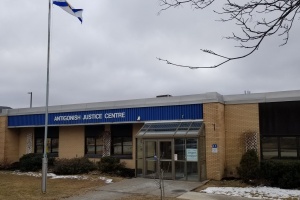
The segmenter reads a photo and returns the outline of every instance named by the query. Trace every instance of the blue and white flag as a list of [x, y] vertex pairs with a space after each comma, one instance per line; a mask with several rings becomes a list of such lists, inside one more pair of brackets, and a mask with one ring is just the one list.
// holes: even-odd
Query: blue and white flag
[[65, 0], [54, 0], [53, 3], [54, 4], [60, 7], [67, 12], [72, 15], [78, 18], [81, 22], [82, 24], [82, 15], [83, 9], [75, 9]]

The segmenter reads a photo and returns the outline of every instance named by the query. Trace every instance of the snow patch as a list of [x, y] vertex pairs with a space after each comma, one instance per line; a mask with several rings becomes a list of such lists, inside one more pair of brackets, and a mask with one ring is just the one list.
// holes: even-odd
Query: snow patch
[[237, 196], [250, 198], [257, 199], [274, 199], [293, 198], [299, 200], [300, 200], [300, 191], [298, 190], [292, 190], [284, 189], [269, 187], [247, 187], [243, 188], [235, 187], [209, 187], [204, 190], [200, 191], [202, 192], [212, 194], [217, 194], [233, 196]]
[[[53, 173], [47, 173], [47, 177], [51, 179], [69, 179], [84, 180], [88, 180], [89, 178], [88, 176], [82, 175], [57, 175]], [[42, 177], [42, 175], [41, 173], [33, 172], [23, 172], [15, 171], [11, 174], [19, 175], [23, 175], [37, 177]], [[108, 179], [105, 177], [99, 177], [99, 179], [105, 181], [105, 183], [113, 183], [112, 180], [113, 179]]]

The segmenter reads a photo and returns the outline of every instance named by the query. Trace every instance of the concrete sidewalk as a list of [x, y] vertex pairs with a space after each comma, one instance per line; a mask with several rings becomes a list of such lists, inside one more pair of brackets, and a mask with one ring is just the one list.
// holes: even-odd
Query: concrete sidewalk
[[192, 200], [254, 200], [252, 199], [243, 197], [239, 197], [223, 195], [219, 195], [209, 194], [197, 192], [188, 192], [183, 194], [179, 196], [178, 197], [178, 198]]
[[[109, 184], [105, 186], [99, 187], [97, 190], [89, 192], [85, 194], [68, 198], [66, 199], [70, 200], [116, 200], [134, 194], [139, 194], [159, 196], [161, 195], [157, 180], [152, 179], [140, 178], [134, 178], [130, 179], [125, 179], [119, 182]], [[170, 180], [164, 180], [164, 187], [165, 197], [176, 197], [184, 199], [196, 200], [221, 200], [230, 200], [245, 199], [247, 198], [234, 197], [219, 195], [213, 195], [196, 192], [190, 192], [194, 189], [204, 184], [205, 182], [176, 181]]]

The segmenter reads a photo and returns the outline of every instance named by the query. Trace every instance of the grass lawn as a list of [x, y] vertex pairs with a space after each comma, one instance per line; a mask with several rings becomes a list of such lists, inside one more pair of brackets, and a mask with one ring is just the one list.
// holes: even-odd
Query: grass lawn
[[[105, 185], [106, 183], [98, 178], [100, 176], [93, 175], [89, 175], [89, 178], [87, 180], [65, 179], [47, 179], [47, 191], [45, 195], [41, 191], [41, 186], [42, 178], [24, 175], [18, 175], [11, 173], [13, 172], [0, 171], [0, 199], [10, 200], [29, 199], [57, 199], [64, 198], [84, 193]], [[121, 178], [113, 178], [113, 182], [121, 181]]]

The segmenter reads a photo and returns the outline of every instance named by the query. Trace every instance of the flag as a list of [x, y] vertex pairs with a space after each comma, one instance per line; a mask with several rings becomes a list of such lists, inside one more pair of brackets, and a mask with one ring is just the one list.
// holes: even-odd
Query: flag
[[82, 24], [82, 15], [83, 9], [75, 9], [65, 0], [54, 0], [53, 3], [54, 4], [60, 7], [67, 12], [72, 15], [78, 18]]

